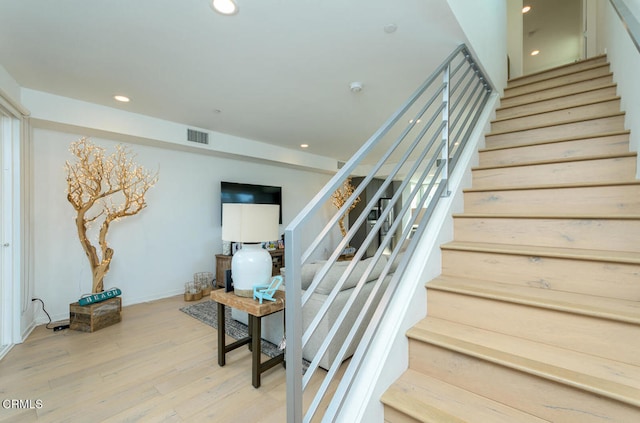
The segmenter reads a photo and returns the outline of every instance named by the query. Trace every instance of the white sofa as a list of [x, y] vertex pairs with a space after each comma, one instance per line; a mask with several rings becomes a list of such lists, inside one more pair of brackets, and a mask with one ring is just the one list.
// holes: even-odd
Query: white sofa
[[[311, 361], [328, 335], [350, 297], [354, 292], [357, 284], [373, 259], [369, 258], [358, 262], [316, 329], [303, 349], [303, 356], [306, 360]], [[319, 364], [323, 368], [328, 369], [336, 358], [341, 347], [354, 324], [375, 284], [382, 272], [387, 262], [383, 255], [377, 262], [368, 276], [365, 284], [357, 296], [343, 323], [340, 327]], [[336, 262], [311, 296], [303, 308], [303, 330], [306, 330], [320, 309], [327, 300], [331, 291], [343, 274], [346, 268], [351, 262]], [[343, 359], [347, 359], [353, 355], [363, 334], [388, 283], [390, 275], [383, 280], [383, 285], [377, 292], [373, 303], [366, 312], [365, 317]], [[302, 272], [302, 289], [306, 290], [310, 285], [315, 275], [321, 269], [323, 262], [303, 266]]]

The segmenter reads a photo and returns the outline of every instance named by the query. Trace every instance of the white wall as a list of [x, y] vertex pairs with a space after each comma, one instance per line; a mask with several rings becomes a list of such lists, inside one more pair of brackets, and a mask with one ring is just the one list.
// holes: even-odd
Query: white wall
[[496, 90], [500, 93], [506, 85], [507, 75], [507, 9], [506, 0], [485, 0], [481, 1], [455, 0], [447, 0], [469, 42], [469, 46], [474, 52]]
[[[330, 178], [327, 174], [199, 154], [145, 145], [132, 145], [137, 162], [150, 169], [160, 168], [160, 180], [147, 194], [148, 207], [139, 214], [113, 223], [107, 239], [115, 252], [110, 271], [105, 278], [105, 288], [116, 286], [123, 291], [123, 301], [125, 305], [183, 293], [184, 285], [196, 271], [214, 271], [215, 261], [214, 254], [221, 252], [220, 180], [283, 186], [283, 222], [285, 226], [326, 182]], [[64, 161], [73, 159], [68, 150], [69, 144], [79, 138], [78, 134], [47, 129], [35, 128], [33, 132], [33, 146], [34, 266], [35, 296], [43, 299], [54, 320], [68, 318], [68, 305], [91, 290], [91, 274], [88, 261], [79, 243], [74, 221], [75, 212], [66, 199]], [[117, 142], [111, 139], [91, 138], [94, 142], [112, 151]], [[45, 315], [37, 316], [42, 323]]]
[[522, 10], [523, 4], [522, 0], [511, 0], [507, 2], [507, 22], [508, 26], [507, 35], [507, 46], [509, 59], [510, 73], [509, 78], [513, 79], [523, 75], [523, 17]]
[[[629, 35], [621, 23], [619, 18], [611, 4], [607, 1], [602, 12], [604, 16], [599, 22], [604, 26], [598, 33], [602, 35], [602, 41], [601, 48], [606, 51], [614, 76], [614, 80], [618, 85], [618, 93], [621, 97], [621, 109], [626, 112], [625, 127], [631, 131], [630, 140], [630, 147], [632, 151], [640, 151], [640, 102], [636, 99], [640, 98], [640, 81], [637, 76], [640, 65], [640, 54], [633, 43]], [[626, 1], [636, 20], [640, 20], [640, 0], [631, 1]], [[640, 162], [639, 160], [636, 178], [640, 178]]]

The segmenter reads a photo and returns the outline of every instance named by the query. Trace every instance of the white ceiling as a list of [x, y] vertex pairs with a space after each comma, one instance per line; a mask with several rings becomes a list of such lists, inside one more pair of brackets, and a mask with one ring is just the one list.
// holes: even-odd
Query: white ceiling
[[[341, 160], [348, 159], [449, 53], [465, 39], [445, 0], [237, 0], [241, 11], [235, 16], [223, 16], [213, 11], [206, 0], [0, 0], [0, 63], [22, 87], [28, 88], [147, 115], [203, 129], [225, 133], [296, 149], [303, 143], [309, 144], [308, 152]], [[352, 81], [361, 81], [365, 89], [356, 95], [348, 89]], [[132, 102], [123, 105], [112, 98], [116, 94], [128, 95]], [[388, 35], [384, 30], [386, 24], [397, 24], [397, 31]]]
[[[238, 0], [240, 12], [229, 17], [214, 13], [207, 0], [0, 0], [0, 63], [23, 87], [122, 109], [188, 125], [297, 149], [301, 143], [309, 144], [308, 152], [342, 160], [347, 159], [387, 118], [464, 38], [444, 0], [405, 0], [399, 1], [365, 0]], [[356, 95], [349, 90], [349, 83], [360, 80], [365, 88]], [[124, 94], [132, 99], [127, 105], [113, 101], [114, 94]], [[382, 29], [388, 24], [398, 25], [396, 33], [388, 34]]]

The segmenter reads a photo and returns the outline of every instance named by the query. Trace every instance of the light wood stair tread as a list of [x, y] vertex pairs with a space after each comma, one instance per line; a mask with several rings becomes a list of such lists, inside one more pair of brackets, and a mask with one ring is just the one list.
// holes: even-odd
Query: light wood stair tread
[[515, 105], [501, 106], [496, 108], [496, 113], [507, 110], [517, 107], [522, 107], [526, 104], [534, 105], [534, 104], [543, 102], [547, 102], [554, 99], [562, 98], [570, 96], [582, 94], [613, 87], [616, 87], [617, 83], [606, 83], [599, 86], [587, 88], [576, 90], [570, 94], [562, 94], [542, 99], [537, 99], [526, 103]]
[[487, 252], [500, 254], [521, 255], [537, 257], [566, 258], [565, 259], [598, 261], [616, 263], [640, 264], [640, 254], [632, 252], [620, 251], [565, 248], [507, 244], [453, 241], [441, 246], [441, 249], [482, 252]]
[[609, 159], [625, 158], [638, 156], [636, 152], [630, 152], [623, 154], [599, 155], [573, 157], [552, 159], [548, 160], [543, 160], [496, 165], [472, 167], [472, 170], [484, 170], [493, 169], [510, 168], [526, 166], [550, 164], [554, 164], [572, 162], [587, 161]]
[[[551, 75], [546, 78], [534, 79], [530, 81], [526, 81], [526, 79], [530, 79], [535, 76], [541, 75], [547, 72], [558, 70], [560, 68], [554, 68], [534, 74], [523, 75], [522, 77], [512, 79], [507, 82], [507, 86], [505, 88], [505, 93], [504, 97], [508, 97], [507, 91], [513, 89], [529, 86], [533, 84], [550, 81], [585, 72], [601, 68], [607, 68], [611, 65], [607, 62], [597, 63], [583, 68], [575, 69], [571, 69], [571, 67], [567, 67], [567, 72], [561, 74]], [[517, 82], [524, 81], [521, 83]]]
[[426, 286], [429, 289], [451, 292], [543, 308], [618, 321], [640, 325], [640, 302], [568, 292], [496, 282], [442, 275], [428, 282]]
[[522, 91], [518, 87], [500, 98], [502, 107], [520, 106], [537, 101], [542, 101], [564, 95], [569, 95], [575, 92], [579, 92], [584, 89], [598, 89], [605, 88], [611, 84], [616, 85], [613, 76], [613, 73], [587, 78], [578, 79], [561, 84], [543, 87], [538, 90]]
[[503, 150], [526, 147], [539, 146], [543, 145], [559, 143], [571, 141], [577, 141], [587, 139], [597, 138], [601, 138], [620, 135], [630, 135], [630, 130], [620, 131], [606, 132], [591, 134], [588, 136], [582, 136], [584, 135], [576, 136], [559, 138], [542, 141], [528, 143], [524, 143], [512, 146], [508, 146], [486, 147], [478, 150], [480, 153], [485, 152]]
[[549, 345], [432, 317], [426, 317], [406, 333], [410, 339], [435, 345], [557, 382], [636, 406], [640, 406], [640, 368], [619, 362]]
[[559, 111], [572, 109], [580, 107], [613, 101], [622, 99], [620, 96], [609, 96], [599, 99], [595, 100], [585, 101], [575, 105], [559, 107], [543, 111], [537, 112], [520, 114], [520, 115], [502, 118], [497, 118], [491, 121], [491, 123], [495, 123], [506, 122], [512, 120], [527, 118], [533, 118], [539, 115], [541, 115]]
[[385, 392], [381, 399], [383, 403], [423, 423], [461, 423], [475, 421], [497, 423], [511, 423], [515, 422], [528, 423], [542, 423], [546, 421], [455, 386], [416, 371], [409, 369]]
[[547, 128], [551, 127], [583, 122], [606, 118], [624, 116], [626, 112], [618, 112], [612, 113], [603, 114], [597, 117], [577, 118], [561, 122], [562, 123], [548, 123], [536, 125], [521, 129], [498, 131], [494, 132], [492, 131], [485, 135], [487, 137], [498, 135], [502, 135], [523, 132], [529, 131], [535, 129]]
[[[518, 82], [559, 70], [566, 70], [566, 73], [558, 74], [547, 79], [552, 79], [560, 76], [564, 76], [568, 74], [575, 73], [574, 69], [576, 62], [574, 62], [535, 72], [508, 79], [507, 84], [512, 84], [512, 88], [523, 84], [518, 84]], [[607, 61], [603, 62], [599, 62], [603, 59], [607, 59], [605, 54], [584, 59], [578, 62], [583, 64], [589, 62], [595, 62], [591, 65], [584, 68], [580, 68], [578, 71], [600, 67], [604, 65], [608, 66], [609, 64]]]

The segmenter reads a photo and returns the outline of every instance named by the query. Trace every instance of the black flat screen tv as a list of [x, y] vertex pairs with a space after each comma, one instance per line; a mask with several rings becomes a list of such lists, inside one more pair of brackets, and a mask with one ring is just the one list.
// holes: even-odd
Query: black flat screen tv
[[281, 187], [229, 182], [221, 181], [221, 204], [228, 203], [270, 204], [274, 204], [279, 206], [279, 223], [282, 224], [282, 191]]

